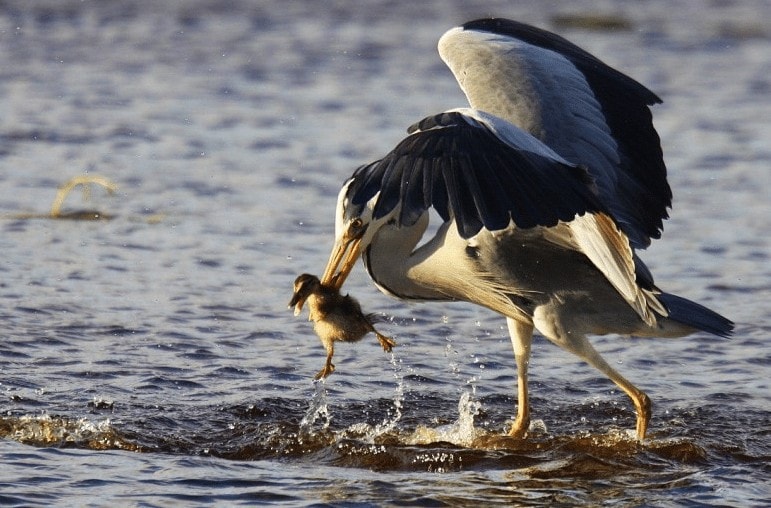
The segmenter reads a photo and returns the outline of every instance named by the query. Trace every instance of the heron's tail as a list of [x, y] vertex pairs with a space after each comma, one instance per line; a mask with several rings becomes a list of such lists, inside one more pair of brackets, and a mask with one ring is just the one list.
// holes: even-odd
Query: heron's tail
[[697, 303], [675, 295], [666, 293], [662, 293], [656, 296], [667, 309], [669, 313], [668, 318], [675, 322], [722, 337], [728, 337], [732, 334], [734, 327], [734, 323], [721, 315]]

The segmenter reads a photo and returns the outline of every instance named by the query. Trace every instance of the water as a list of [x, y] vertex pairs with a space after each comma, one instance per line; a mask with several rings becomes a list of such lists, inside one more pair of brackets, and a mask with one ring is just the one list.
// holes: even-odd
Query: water
[[[0, 5], [0, 249], [0, 314], [4, 329], [0, 346], [0, 505], [36, 505], [350, 504], [460, 505], [498, 502], [525, 505], [762, 505], [768, 503], [771, 423], [768, 338], [771, 330], [769, 248], [771, 206], [769, 198], [771, 57], [770, 4], [759, 0], [742, 2], [489, 2], [332, 2], [99, 2], [10, 0]], [[374, 338], [336, 348], [337, 371], [324, 383], [311, 382], [325, 355], [308, 322], [286, 309], [295, 275], [322, 270], [331, 244], [336, 189], [355, 167], [387, 152], [403, 135], [405, 127], [425, 115], [463, 104], [463, 96], [434, 51], [437, 38], [450, 26], [491, 13], [551, 27], [648, 85], [666, 100], [655, 112], [676, 201], [664, 238], [643, 255], [663, 288], [712, 306], [737, 322], [736, 337], [726, 340], [700, 334], [676, 341], [599, 338], [594, 342], [607, 358], [652, 397], [654, 410], [649, 440], [633, 440], [634, 412], [626, 397], [595, 372], [541, 339], [535, 341], [531, 370], [534, 421], [527, 441], [500, 438], [514, 414], [516, 375], [503, 319], [464, 303], [407, 305], [380, 295], [359, 267], [345, 285], [367, 310], [385, 315], [379, 327], [399, 343], [392, 354], [383, 353]], [[63, 211], [97, 210], [112, 220], [44, 220], [59, 184], [81, 174], [106, 176], [120, 187], [112, 197], [97, 187], [85, 204], [77, 191], [66, 199]], [[591, 30], [575, 27], [567, 14], [613, 14], [618, 29]]]

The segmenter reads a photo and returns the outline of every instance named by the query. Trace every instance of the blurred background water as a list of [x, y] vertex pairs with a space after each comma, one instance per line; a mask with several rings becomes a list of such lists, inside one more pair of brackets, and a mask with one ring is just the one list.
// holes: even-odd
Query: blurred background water
[[[764, 0], [515, 2], [493, 1], [302, 2], [229, 0], [153, 1], [4, 0], [0, 5], [0, 282], [0, 505], [55, 505], [336, 504], [462, 505], [470, 503], [761, 506], [771, 500], [769, 436], [771, 432], [769, 268], [771, 132], [771, 4]], [[516, 372], [503, 318], [466, 304], [404, 304], [379, 294], [360, 267], [345, 286], [368, 310], [385, 315], [380, 328], [400, 344], [390, 356], [373, 339], [337, 348], [337, 371], [324, 384], [311, 382], [325, 355], [308, 322], [286, 309], [295, 275], [322, 270], [331, 245], [337, 189], [357, 166], [386, 154], [413, 121], [466, 102], [435, 50], [436, 41], [447, 28], [490, 14], [512, 18], [556, 31], [645, 84], [665, 100], [654, 111], [676, 200], [663, 237], [642, 255], [664, 289], [699, 301], [737, 321], [736, 337], [726, 340], [702, 334], [675, 340], [596, 339], [597, 348], [654, 400], [650, 438], [641, 444], [631, 438], [635, 414], [627, 398], [602, 376], [539, 338], [531, 362], [534, 421], [529, 440], [494, 444], [514, 416]], [[108, 221], [43, 219], [60, 184], [82, 174], [106, 176], [120, 187], [112, 197], [96, 187], [85, 204], [76, 192], [66, 200], [64, 210], [98, 210]]]

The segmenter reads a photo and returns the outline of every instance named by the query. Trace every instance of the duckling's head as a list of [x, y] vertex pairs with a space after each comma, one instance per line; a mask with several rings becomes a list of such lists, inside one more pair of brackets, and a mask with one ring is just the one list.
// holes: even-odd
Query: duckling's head
[[319, 291], [321, 285], [320, 280], [317, 276], [305, 273], [298, 276], [294, 283], [294, 293], [288, 305], [289, 308], [294, 307], [294, 314], [299, 315], [306, 300], [309, 296]]

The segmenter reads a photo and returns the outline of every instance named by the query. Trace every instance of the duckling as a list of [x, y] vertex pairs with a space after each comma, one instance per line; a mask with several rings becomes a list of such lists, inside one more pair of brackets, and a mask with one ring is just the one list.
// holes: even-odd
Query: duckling
[[377, 319], [374, 314], [364, 315], [357, 300], [348, 295], [343, 296], [337, 289], [321, 283], [318, 277], [310, 274], [302, 274], [294, 281], [294, 294], [289, 304], [289, 308], [294, 307], [294, 314], [299, 315], [305, 302], [309, 303], [309, 320], [314, 321], [314, 330], [319, 337], [327, 353], [325, 366], [316, 374], [315, 379], [327, 378], [336, 368], [332, 363], [335, 341], [350, 342], [357, 342], [370, 332], [375, 334], [384, 351], [391, 352], [396, 343], [392, 339], [381, 334], [374, 329], [373, 322]]

